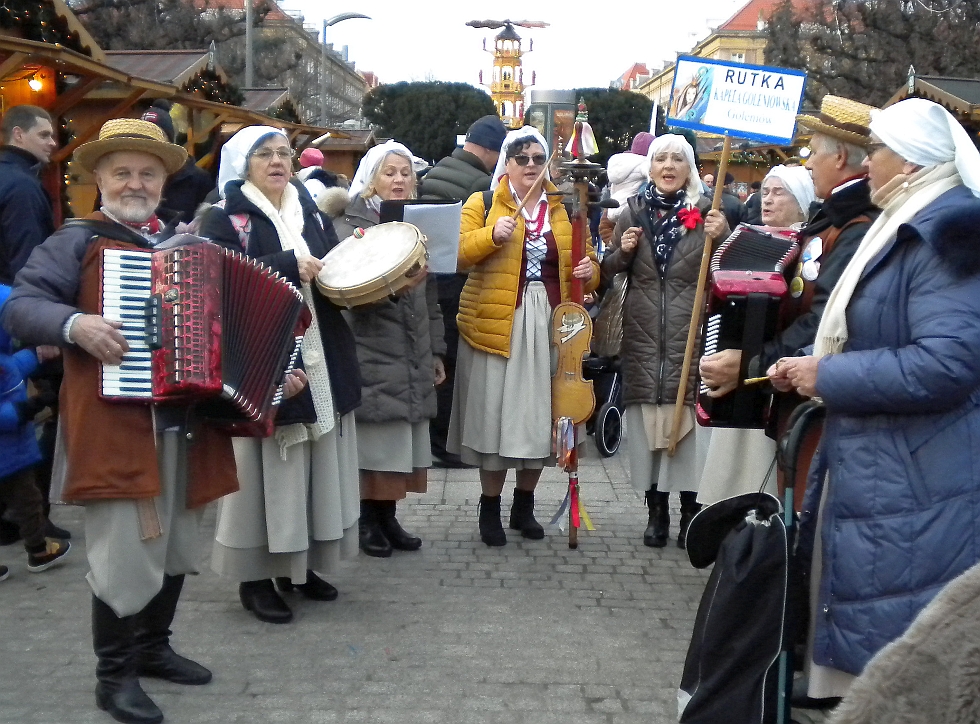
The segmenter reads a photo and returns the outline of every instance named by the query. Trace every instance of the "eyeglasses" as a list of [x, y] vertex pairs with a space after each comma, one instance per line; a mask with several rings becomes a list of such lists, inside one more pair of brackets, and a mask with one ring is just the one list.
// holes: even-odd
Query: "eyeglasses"
[[291, 159], [295, 156], [295, 151], [290, 148], [282, 147], [284, 148], [272, 149], [260, 149], [252, 154], [253, 157], [264, 162], [269, 162], [275, 156], [284, 161], [287, 161]]
[[513, 159], [519, 166], [524, 167], [532, 163], [537, 166], [543, 166], [547, 161], [547, 156], [544, 154], [536, 154], [532, 156], [524, 154], [520, 154], [512, 157]]

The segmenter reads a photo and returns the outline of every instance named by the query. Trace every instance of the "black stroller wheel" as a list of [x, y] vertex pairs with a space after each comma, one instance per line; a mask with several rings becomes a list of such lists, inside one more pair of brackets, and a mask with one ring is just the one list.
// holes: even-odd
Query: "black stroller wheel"
[[595, 443], [600, 454], [604, 457], [610, 457], [616, 454], [620, 446], [622, 438], [622, 418], [620, 410], [613, 403], [607, 402], [600, 407], [595, 417]]

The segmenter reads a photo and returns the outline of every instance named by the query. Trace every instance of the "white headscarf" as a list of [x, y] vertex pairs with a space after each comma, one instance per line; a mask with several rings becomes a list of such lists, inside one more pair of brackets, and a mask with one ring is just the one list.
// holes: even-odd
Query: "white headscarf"
[[689, 165], [689, 176], [685, 188], [687, 205], [695, 205], [702, 194], [702, 188], [694, 155], [694, 151], [689, 142], [681, 135], [674, 133], [668, 133], [657, 137], [652, 141], [647, 154], [647, 172], [648, 176], [654, 157], [662, 151], [678, 151], [683, 154]]
[[894, 152], [911, 163], [925, 167], [935, 166], [950, 161], [954, 162], [963, 184], [969, 188], [975, 196], [980, 197], [980, 153], [974, 145], [966, 131], [955, 118], [943, 107], [926, 99], [910, 98], [879, 111], [872, 111], [871, 131]]
[[362, 159], [358, 167], [348, 192], [351, 202], [362, 195], [369, 185], [378, 168], [389, 153], [396, 153], [406, 158], [412, 165], [414, 172], [415, 168], [415, 158], [411, 151], [404, 145], [394, 140], [389, 140], [385, 143], [370, 148]]
[[[495, 190], [499, 184], [499, 180], [505, 173], [506, 157], [506, 153], [509, 147], [517, 140], [529, 137], [533, 137], [536, 142], [541, 145], [544, 150], [545, 156], [549, 155], [549, 148], [547, 143], [537, 129], [532, 126], [524, 126], [521, 128], [508, 132], [503, 142], [496, 166], [493, 173], [490, 189]], [[550, 181], [550, 170], [548, 170], [545, 178]]]
[[815, 201], [815, 190], [810, 172], [802, 166], [793, 166], [777, 165], [772, 168], [766, 176], [763, 183], [771, 177], [779, 179], [798, 203], [804, 220], [807, 218], [811, 204]]
[[242, 180], [246, 178], [248, 158], [258, 145], [270, 135], [280, 135], [289, 145], [289, 140], [285, 133], [280, 129], [269, 126], [248, 126], [235, 133], [224, 145], [221, 150], [218, 177], [218, 190], [221, 198], [225, 198], [225, 187], [228, 182], [236, 180]]

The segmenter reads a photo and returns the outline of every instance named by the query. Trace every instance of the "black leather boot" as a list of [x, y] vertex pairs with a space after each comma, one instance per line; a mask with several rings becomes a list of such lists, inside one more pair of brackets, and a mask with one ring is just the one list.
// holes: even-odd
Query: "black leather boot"
[[541, 540], [544, 536], [544, 529], [536, 520], [533, 513], [534, 503], [534, 492], [515, 489], [509, 524], [511, 530], [520, 530], [523, 537], [535, 540]]
[[422, 539], [412, 535], [403, 529], [396, 517], [396, 501], [374, 501], [378, 515], [378, 524], [385, 537], [394, 549], [405, 551], [415, 551], [422, 547]]
[[479, 528], [481, 540], [487, 545], [493, 547], [505, 546], [507, 539], [501, 521], [501, 497], [481, 495], [479, 505]]
[[306, 582], [302, 584], [294, 584], [289, 577], [279, 577], [275, 578], [276, 585], [280, 591], [289, 593], [295, 589], [300, 591], [305, 597], [311, 600], [326, 601], [336, 600], [339, 594], [338, 590], [329, 583], [319, 577], [311, 570], [307, 570]]
[[292, 611], [276, 591], [271, 578], [240, 583], [239, 592], [241, 603], [245, 609], [252, 612], [260, 621], [277, 624], [289, 623], [293, 617]]
[[644, 533], [643, 542], [645, 546], [658, 548], [666, 546], [669, 535], [669, 493], [658, 492], [656, 488], [652, 488], [645, 493], [649, 512], [648, 525]]
[[133, 623], [137, 649], [136, 663], [138, 675], [163, 679], [173, 683], [189, 685], [202, 685], [211, 682], [212, 674], [207, 668], [174, 652], [170, 645], [171, 626], [184, 580], [184, 575], [173, 576], [164, 575], [163, 587], [142, 612], [134, 616]]
[[683, 491], [680, 493], [681, 503], [680, 530], [677, 540], [677, 544], [680, 549], [686, 549], [686, 542], [688, 529], [692, 519], [700, 510], [702, 506], [697, 501], [697, 493], [692, 491]]
[[378, 501], [368, 500], [362, 500], [359, 524], [359, 547], [366, 555], [374, 557], [391, 557], [393, 548], [379, 525]]
[[141, 688], [136, 672], [136, 645], [132, 626], [134, 616], [119, 618], [106, 603], [93, 596], [92, 616], [93, 646], [97, 658], [96, 675], [98, 682], [95, 689], [96, 704], [100, 709], [108, 712], [115, 720], [129, 724], [157, 724], [163, 720], [163, 713]]

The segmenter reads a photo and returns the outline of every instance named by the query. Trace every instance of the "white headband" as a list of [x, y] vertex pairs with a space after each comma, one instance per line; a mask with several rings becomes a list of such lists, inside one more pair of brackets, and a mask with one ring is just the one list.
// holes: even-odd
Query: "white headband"
[[415, 158], [411, 151], [404, 145], [394, 140], [389, 140], [383, 144], [371, 147], [360, 162], [348, 192], [349, 199], [353, 201], [366, 190], [378, 168], [389, 153], [396, 153], [409, 160], [415, 170]]
[[873, 111], [870, 126], [871, 131], [894, 152], [911, 163], [925, 167], [953, 161], [964, 185], [970, 188], [975, 196], [980, 197], [980, 153], [974, 145], [966, 131], [955, 118], [943, 107], [926, 99], [910, 98], [879, 111]]
[[249, 155], [258, 143], [266, 137], [272, 135], [280, 135], [289, 145], [289, 140], [285, 133], [280, 129], [269, 126], [248, 126], [235, 133], [224, 145], [221, 149], [218, 178], [218, 190], [221, 198], [225, 198], [225, 187], [228, 182], [245, 179]]
[[771, 177], [779, 179], [799, 204], [804, 220], [808, 217], [811, 204], [816, 200], [815, 191], [811, 175], [803, 166], [794, 166], [776, 165], [768, 173], [763, 182]]
[[[525, 127], [508, 132], [503, 142], [496, 166], [493, 173], [490, 189], [495, 190], [499, 184], [499, 179], [505, 174], [506, 154], [510, 146], [516, 140], [529, 137], [533, 137], [535, 141], [541, 145], [546, 156], [549, 154], [549, 150], [548, 145], [541, 134], [532, 126], [523, 126]], [[550, 181], [550, 169], [546, 171], [546, 179]]]

